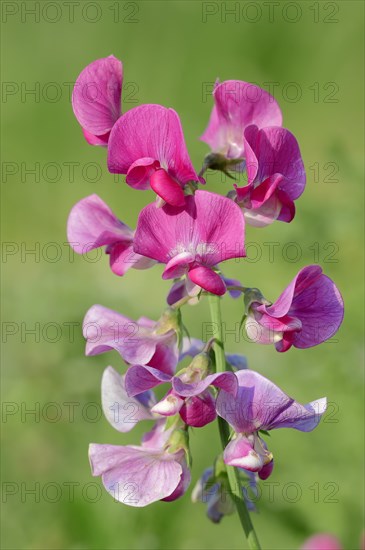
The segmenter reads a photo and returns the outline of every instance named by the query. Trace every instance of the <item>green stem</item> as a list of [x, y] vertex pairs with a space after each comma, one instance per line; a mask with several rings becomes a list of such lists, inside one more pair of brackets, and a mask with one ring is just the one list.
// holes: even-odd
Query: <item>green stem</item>
[[[241, 484], [238, 472], [236, 468], [227, 465], [226, 467], [230, 487], [231, 495], [236, 507], [250, 549], [255, 550], [260, 550], [261, 547], [259, 542], [243, 497]], [[220, 297], [211, 294], [209, 297], [211, 316], [212, 322], [216, 324], [216, 336], [214, 346], [215, 359], [217, 372], [224, 372], [226, 369], [226, 362], [222, 334], [222, 323], [220, 303]], [[218, 416], [218, 423], [220, 436], [223, 449], [226, 447], [229, 441], [230, 433], [229, 427], [226, 421], [222, 418]]]

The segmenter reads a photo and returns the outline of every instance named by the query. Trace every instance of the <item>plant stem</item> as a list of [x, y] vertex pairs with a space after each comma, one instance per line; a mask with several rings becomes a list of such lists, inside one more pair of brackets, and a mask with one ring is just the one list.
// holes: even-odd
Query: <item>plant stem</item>
[[[259, 542], [244, 500], [241, 484], [238, 472], [236, 468], [231, 466], [226, 465], [227, 473], [230, 487], [231, 495], [236, 507], [241, 523], [243, 529], [245, 533], [250, 550], [260, 550], [261, 547]], [[222, 323], [220, 301], [220, 297], [210, 294], [209, 299], [212, 322], [216, 324], [216, 334], [214, 348], [216, 367], [216, 372], [224, 372], [226, 369], [226, 362], [222, 334]], [[226, 421], [222, 418], [218, 416], [218, 424], [221, 441], [224, 450], [229, 441], [230, 433], [229, 427]]]

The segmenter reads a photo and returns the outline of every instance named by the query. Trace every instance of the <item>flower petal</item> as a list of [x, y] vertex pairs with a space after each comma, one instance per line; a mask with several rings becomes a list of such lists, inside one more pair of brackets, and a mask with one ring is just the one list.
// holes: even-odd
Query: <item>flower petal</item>
[[136, 507], [142, 507], [170, 496], [179, 485], [183, 471], [182, 465], [177, 459], [177, 454], [168, 453], [141, 447], [90, 444], [89, 455], [93, 476], [101, 476], [105, 489], [117, 500], [125, 504]]
[[101, 246], [113, 244], [117, 242], [123, 242], [127, 245], [133, 241], [133, 232], [129, 227], [119, 220], [105, 202], [98, 195], [94, 194], [80, 200], [75, 204], [70, 213], [67, 224], [67, 234], [69, 243], [75, 251], [80, 254], [84, 253]]
[[[87, 341], [86, 348], [86, 355], [96, 355], [114, 349], [119, 352], [122, 357], [127, 363], [144, 365], [150, 363], [162, 371], [172, 373], [175, 369], [178, 357], [176, 334], [172, 330], [162, 336], [154, 334], [153, 329], [156, 323], [151, 327], [132, 320], [114, 311], [99, 305], [94, 305], [89, 310], [84, 318], [83, 329], [84, 337]], [[148, 320], [149, 324], [153, 322]]]
[[108, 148], [108, 167], [110, 172], [126, 174], [134, 162], [147, 157], [159, 162], [162, 168], [166, 169], [170, 175], [183, 185], [190, 181], [200, 181], [191, 163], [186, 147], [179, 117], [175, 111], [159, 105], [148, 104], [136, 107], [124, 114], [114, 126], [110, 136]]
[[261, 429], [265, 430], [283, 427], [291, 427], [303, 431], [310, 431], [317, 425], [320, 417], [324, 410], [325, 400], [319, 400], [304, 406], [296, 402], [270, 381], [256, 372], [247, 369], [236, 372], [239, 383], [239, 387], [236, 398], [223, 390], [219, 393], [216, 404], [218, 414], [231, 424], [236, 432], [252, 433]]
[[180, 415], [183, 421], [188, 425], [194, 427], [202, 427], [215, 420], [216, 416], [215, 401], [213, 397], [209, 391], [205, 391], [199, 395], [190, 397], [186, 399], [184, 404], [180, 410]]
[[102, 136], [111, 130], [114, 124], [121, 114], [121, 95], [123, 75], [122, 63], [112, 55], [108, 57], [96, 60], [87, 66], [80, 74], [76, 81], [72, 96], [72, 104], [75, 115], [80, 125], [86, 132], [95, 136]]
[[121, 432], [129, 432], [141, 420], [153, 419], [153, 415], [150, 412], [149, 407], [153, 406], [156, 402], [152, 392], [146, 392], [137, 399], [128, 396], [125, 385], [125, 376], [121, 375], [110, 366], [105, 369], [103, 374], [101, 387], [102, 395], [102, 406], [104, 414], [111, 425], [117, 430]]
[[248, 125], [255, 124], [260, 128], [274, 125], [281, 126], [282, 122], [282, 117], [280, 109], [276, 101], [269, 93], [255, 85], [243, 81], [229, 80], [215, 86], [213, 94], [215, 103], [208, 126], [200, 139], [209, 145], [213, 151], [223, 153], [229, 158], [239, 158], [244, 154], [243, 132]]
[[246, 155], [246, 164], [249, 183], [255, 182], [260, 184], [269, 178], [275, 175], [283, 176], [279, 182], [274, 177], [273, 184], [283, 189], [291, 200], [295, 200], [303, 193], [306, 181], [305, 171], [298, 143], [293, 134], [284, 128], [272, 126], [260, 129], [253, 125], [246, 128], [244, 135], [244, 139]]
[[171, 381], [171, 376], [164, 373], [152, 367], [138, 365], [129, 366], [125, 376], [125, 388], [128, 396], [133, 397], [154, 387], [162, 383], [169, 382]]
[[203, 380], [195, 383], [184, 383], [178, 376], [172, 377], [172, 385], [176, 393], [184, 397], [189, 397], [198, 395], [202, 393], [211, 385], [224, 390], [234, 396], [236, 395], [238, 387], [238, 382], [234, 373], [230, 372], [223, 373], [217, 373], [206, 376]]
[[196, 262], [209, 267], [228, 259], [244, 256], [244, 220], [241, 210], [232, 200], [213, 193], [202, 191], [197, 191], [194, 196], [186, 196], [186, 208], [178, 208], [167, 205], [162, 208], [158, 208], [153, 204], [147, 206], [140, 212], [134, 243], [134, 249], [137, 253], [167, 264], [173, 257], [185, 252], [194, 255]]
[[188, 276], [191, 281], [205, 290], [211, 293], [220, 296], [226, 293], [226, 287], [224, 282], [220, 275], [211, 269], [202, 265], [197, 267], [193, 268], [188, 271]]
[[248, 438], [242, 435], [238, 435], [237, 437], [231, 440], [225, 448], [223, 457], [226, 464], [247, 470], [253, 472], [259, 472], [262, 468], [264, 464], [263, 458], [254, 449], [252, 444], [248, 439]]

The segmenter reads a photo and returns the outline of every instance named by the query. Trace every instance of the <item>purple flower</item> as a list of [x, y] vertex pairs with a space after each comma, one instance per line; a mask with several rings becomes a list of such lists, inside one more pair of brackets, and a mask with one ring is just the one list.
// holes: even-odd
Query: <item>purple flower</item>
[[135, 189], [144, 190], [152, 188], [159, 197], [167, 203], [176, 206], [183, 206], [185, 201], [183, 188], [189, 182], [204, 182], [195, 172], [188, 154], [179, 117], [175, 111], [159, 105], [148, 104], [136, 107], [124, 114], [115, 125], [111, 134], [108, 147], [108, 167], [110, 172], [115, 173], [126, 174], [126, 183]]
[[180, 277], [186, 274], [190, 284], [197, 285], [207, 291], [219, 295], [226, 293], [226, 287], [220, 275], [212, 269], [220, 262], [232, 258], [237, 258], [245, 256], [244, 245], [244, 221], [242, 213], [237, 205], [229, 199], [207, 191], [197, 191], [194, 196], [187, 196], [184, 209], [167, 205], [162, 208], [158, 208], [153, 204], [147, 206], [140, 213], [134, 241], [134, 248], [135, 252], [156, 260], [167, 265], [163, 273], [163, 278], [168, 279]]
[[81, 200], [75, 204], [70, 213], [67, 225], [67, 234], [69, 242], [74, 251], [79, 254], [87, 253], [91, 250], [104, 246], [106, 247], [105, 252], [110, 256], [110, 267], [115, 274], [121, 276], [125, 274], [127, 270], [132, 267], [136, 269], [145, 269], [151, 267], [155, 262], [138, 254], [133, 251], [134, 232], [130, 228], [117, 218], [110, 208], [95, 193]]
[[322, 273], [320, 266], [312, 265], [302, 269], [280, 296], [272, 305], [261, 304], [257, 301], [251, 304], [246, 324], [246, 331], [251, 340], [264, 344], [274, 343], [278, 352], [285, 352], [292, 346], [299, 348], [308, 348], [319, 344], [330, 338], [335, 334], [342, 322], [344, 309], [341, 295], [332, 280]]
[[163, 383], [171, 383], [171, 388], [162, 400], [152, 407], [151, 412], [164, 416], [173, 416], [179, 413], [185, 424], [195, 427], [201, 427], [215, 420], [216, 416], [215, 400], [208, 388], [212, 385], [235, 395], [237, 391], [237, 379], [232, 372], [208, 374], [209, 357], [203, 353], [196, 356], [188, 367], [182, 370], [174, 376], [169, 375], [149, 366], [133, 365], [127, 370], [125, 381], [125, 388], [129, 396], [137, 396], [141, 393]]
[[123, 446], [91, 444], [89, 448], [89, 456], [93, 476], [102, 476], [103, 485], [110, 494], [118, 501], [134, 507], [142, 507], [160, 500], [170, 501], [181, 497], [188, 488], [190, 481], [190, 472], [186, 459], [186, 452], [184, 448], [173, 443], [174, 428], [166, 429], [165, 422], [160, 422], [143, 438], [141, 446]]
[[170, 330], [162, 334], [158, 333], [159, 323], [144, 317], [134, 321], [112, 310], [99, 305], [94, 305], [87, 311], [83, 324], [83, 333], [86, 340], [86, 355], [97, 355], [113, 349], [119, 352], [126, 363], [131, 364], [150, 365], [163, 372], [172, 375], [177, 364], [178, 358], [177, 337], [174, 331]]
[[282, 115], [276, 100], [266, 91], [253, 84], [236, 80], [229, 80], [216, 85], [213, 92], [213, 96], [215, 104], [213, 108], [208, 126], [200, 139], [209, 145], [212, 151], [223, 155], [229, 159], [243, 158], [245, 150], [244, 131], [247, 126], [254, 124], [261, 128], [268, 126], [282, 126]]
[[294, 136], [286, 129], [279, 127], [271, 127], [260, 129], [253, 124], [245, 129], [244, 142], [248, 180], [248, 185], [241, 187], [236, 187], [236, 201], [243, 209], [246, 221], [255, 226], [262, 226], [272, 223], [275, 219], [289, 223], [294, 218], [295, 212], [294, 201], [303, 193], [306, 181], [305, 171], [298, 144]]
[[261, 479], [266, 479], [271, 474], [273, 467], [273, 456], [259, 435], [260, 430], [268, 431], [273, 429], [289, 427], [306, 432], [312, 431], [318, 424], [322, 415], [326, 409], [326, 398], [320, 399], [305, 405], [300, 404], [291, 398], [273, 383], [256, 372], [249, 370], [241, 370], [236, 373], [239, 385], [236, 397], [222, 389], [219, 393], [216, 404], [218, 414], [226, 420], [234, 429], [235, 435], [224, 451], [224, 460], [226, 464], [258, 473]]
[[142, 420], [156, 420], [156, 416], [149, 410], [156, 404], [156, 399], [152, 391], [142, 393], [135, 397], [128, 396], [125, 387], [125, 375], [121, 375], [110, 366], [104, 370], [101, 387], [102, 399], [102, 406], [104, 414], [109, 423], [117, 430], [124, 433], [132, 430], [137, 423]]
[[[235, 509], [234, 503], [230, 495], [229, 484], [222, 479], [216, 478], [213, 468], [208, 468], [203, 473], [201, 477], [196, 484], [192, 492], [192, 502], [201, 502], [207, 505], [207, 517], [214, 523], [219, 523], [223, 517], [234, 513]], [[242, 482], [242, 491], [247, 507], [250, 511], [254, 511], [255, 507], [248, 494], [248, 488], [255, 492], [257, 484], [257, 475], [248, 471], [244, 471], [247, 479]]]
[[121, 61], [112, 56], [97, 60], [88, 65], [80, 74], [77, 79], [73, 90], [72, 99], [72, 104], [75, 116], [82, 128], [85, 138], [89, 144], [94, 145], [107, 146], [110, 133], [113, 126], [117, 120], [121, 115], [121, 98], [123, 75], [123, 69]]

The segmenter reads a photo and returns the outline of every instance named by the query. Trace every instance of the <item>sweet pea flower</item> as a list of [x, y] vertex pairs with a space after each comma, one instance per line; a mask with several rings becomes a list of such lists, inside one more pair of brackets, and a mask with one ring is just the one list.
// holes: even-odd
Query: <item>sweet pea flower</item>
[[315, 346], [329, 339], [335, 334], [342, 322], [344, 310], [343, 301], [340, 293], [331, 279], [322, 273], [322, 269], [316, 265], [311, 265], [302, 269], [274, 303], [270, 305], [257, 302], [251, 304], [246, 322], [246, 329], [248, 337], [253, 341], [265, 344], [274, 343], [277, 351], [285, 352], [292, 346], [303, 349]]
[[76, 81], [72, 95], [72, 105], [74, 113], [81, 127], [85, 138], [90, 145], [107, 146], [111, 130], [115, 123], [121, 115], [121, 98], [123, 75], [123, 70], [122, 63], [112, 55], [108, 57], [96, 60], [90, 64], [81, 72]]
[[324, 533], [320, 533], [322, 534], [317, 534], [309, 538], [303, 545], [300, 550], [343, 550], [341, 543], [338, 538], [330, 534]]
[[110, 138], [108, 148], [108, 168], [111, 173], [126, 174], [126, 183], [135, 189], [144, 190], [152, 188], [162, 201], [175, 206], [183, 206], [185, 201], [183, 189], [188, 182], [204, 183], [203, 179], [198, 177], [189, 158], [179, 117], [174, 110], [159, 105], [147, 104], [133, 108], [122, 116], [114, 126]]
[[209, 145], [213, 153], [221, 155], [228, 159], [243, 159], [245, 155], [244, 130], [248, 126], [254, 124], [261, 128], [268, 126], [282, 126], [282, 114], [276, 101], [268, 92], [253, 84], [237, 80], [229, 80], [221, 83], [217, 82], [213, 90], [214, 105], [208, 126], [200, 139]]
[[157, 208], [155, 204], [148, 205], [140, 213], [134, 241], [134, 251], [142, 255], [156, 260], [167, 265], [162, 275], [163, 279], [171, 279], [186, 276], [190, 286], [195, 285], [213, 294], [222, 295], [226, 292], [226, 286], [221, 276], [213, 269], [218, 263], [231, 258], [245, 257], [244, 242], [244, 219], [239, 207], [231, 200], [216, 194], [204, 191], [196, 191], [195, 195], [187, 196], [184, 209], [167, 205], [162, 208]]
[[128, 396], [125, 386], [125, 375], [121, 375], [110, 366], [104, 370], [101, 387], [102, 401], [102, 408], [105, 416], [109, 423], [118, 431], [124, 433], [128, 432], [134, 428], [136, 424], [142, 420], [156, 420], [156, 415], [151, 414], [151, 409], [156, 403], [156, 399], [152, 391], [148, 391], [141, 393], [135, 397]]
[[80, 200], [80, 201], [74, 205], [69, 215], [67, 226], [67, 234], [69, 243], [75, 252], [79, 254], [87, 253], [91, 250], [104, 246], [106, 247], [105, 252], [110, 256], [110, 266], [113, 272], [117, 275], [122, 276], [132, 267], [135, 269], [145, 269], [150, 267], [156, 263], [154, 261], [137, 254], [133, 250], [134, 231], [116, 217], [114, 213], [98, 195], [94, 194]]
[[[219, 523], [224, 516], [233, 514], [235, 510], [235, 506], [230, 494], [229, 487], [220, 480], [215, 477], [214, 468], [207, 468], [203, 473], [201, 477], [196, 484], [192, 492], [191, 498], [193, 503], [200, 502], [206, 504], [207, 508], [206, 512], [209, 519], [214, 523]], [[242, 484], [242, 491], [247, 508], [251, 511], [255, 511], [255, 507], [248, 494], [248, 486], [255, 492], [257, 484], [256, 481], [257, 475], [248, 471], [244, 471], [247, 479]]]
[[245, 129], [243, 138], [245, 150], [248, 184], [242, 188], [235, 185], [236, 191], [234, 195], [236, 201], [243, 209], [246, 221], [250, 224], [258, 227], [267, 225], [276, 220], [290, 222], [294, 218], [295, 212], [294, 200], [298, 199], [304, 190], [306, 182], [305, 171], [298, 144], [294, 136], [287, 129], [275, 126], [260, 129], [254, 124]]
[[112, 310], [99, 305], [94, 305], [86, 313], [83, 324], [83, 334], [86, 341], [86, 355], [90, 356], [100, 354], [115, 349], [122, 357], [127, 364], [149, 365], [165, 373], [173, 375], [178, 359], [177, 334], [172, 330], [163, 333], [159, 333], [159, 323], [144, 317], [134, 321]]
[[174, 427], [167, 429], [164, 421], [155, 425], [151, 432], [145, 435], [140, 446], [124, 446], [91, 444], [89, 448], [89, 457], [93, 476], [101, 476], [104, 487], [116, 500], [130, 506], [137, 507], [143, 507], [159, 500], [172, 501], [182, 496], [186, 491], [190, 483], [190, 471], [187, 464], [186, 451], [183, 445], [177, 445], [173, 439], [174, 433]]
[[318, 424], [322, 415], [326, 409], [326, 397], [304, 405], [300, 404], [288, 396], [278, 387], [266, 378], [251, 370], [241, 370], [236, 373], [239, 385], [236, 397], [222, 389], [217, 398], [216, 405], [217, 413], [229, 423], [234, 430], [235, 435], [225, 449], [223, 457], [226, 464], [254, 472], [258, 472], [260, 479], [266, 479], [271, 475], [273, 468], [273, 456], [258, 433], [260, 430], [267, 431], [280, 428], [292, 428], [306, 432], [312, 431]]
[[132, 397], [163, 383], [171, 383], [171, 389], [162, 400], [152, 407], [151, 412], [164, 416], [173, 416], [179, 413], [185, 424], [195, 427], [201, 427], [215, 420], [216, 416], [215, 399], [208, 388], [212, 386], [222, 389], [231, 394], [235, 395], [237, 391], [237, 380], [233, 372], [208, 374], [209, 360], [208, 354], [202, 353], [195, 357], [189, 367], [181, 370], [174, 377], [149, 366], [133, 365], [126, 371], [125, 386], [128, 395]]

